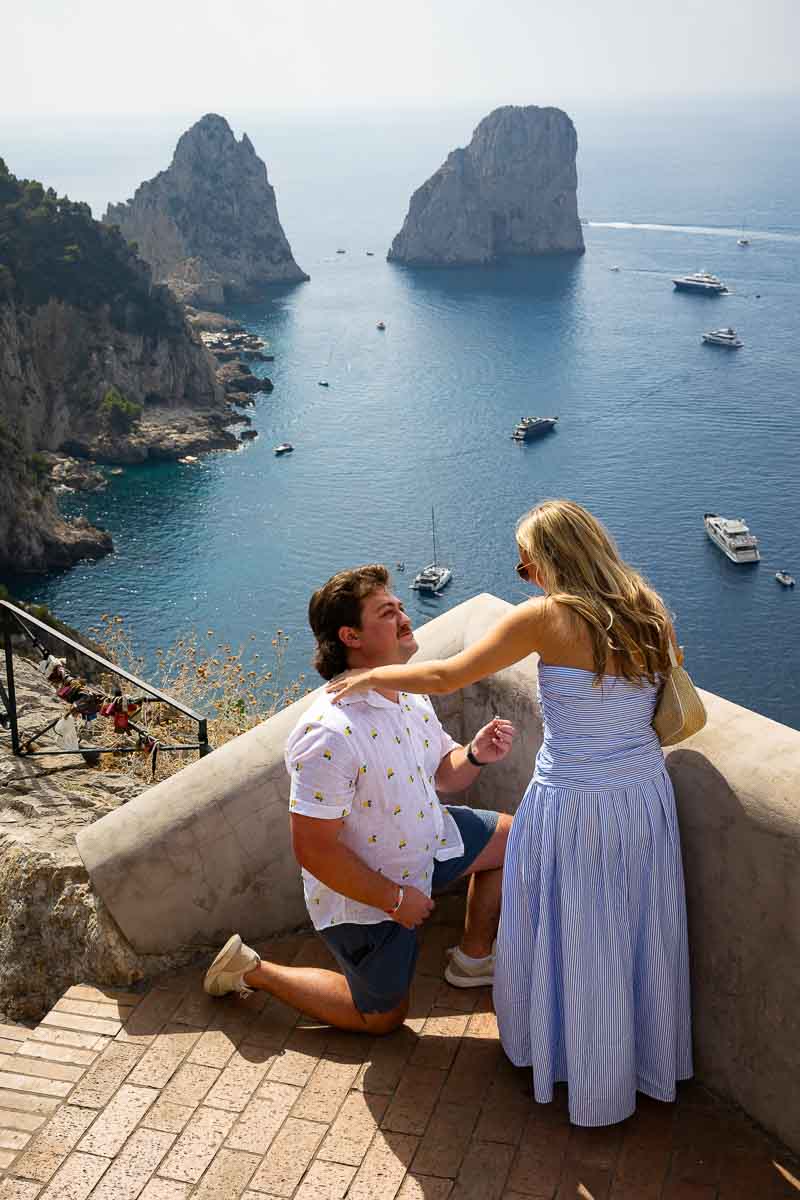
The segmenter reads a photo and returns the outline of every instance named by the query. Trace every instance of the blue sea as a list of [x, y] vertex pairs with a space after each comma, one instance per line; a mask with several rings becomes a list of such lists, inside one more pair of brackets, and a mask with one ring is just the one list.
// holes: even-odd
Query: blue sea
[[[587, 505], [608, 524], [624, 554], [660, 590], [673, 610], [690, 671], [701, 686], [800, 729], [800, 590], [782, 590], [773, 578], [776, 568], [800, 573], [800, 140], [797, 135], [800, 101], [762, 103], [679, 102], [601, 110], [567, 105], [578, 129], [579, 210], [585, 221], [585, 257], [522, 261], [489, 269], [409, 270], [384, 261], [412, 193], [456, 145], [465, 145], [482, 112], [299, 115], [227, 114], [238, 136], [245, 129], [268, 166], [285, 231], [311, 283], [270, 289], [258, 303], [231, 312], [268, 341], [276, 362], [258, 367], [276, 386], [251, 412], [260, 437], [237, 452], [209, 455], [196, 465], [162, 464], [124, 470], [102, 495], [69, 501], [114, 535], [114, 556], [45, 578], [5, 581], [84, 630], [104, 611], [122, 614], [146, 657], [189, 631], [266, 650], [278, 627], [290, 636], [287, 673], [309, 672], [311, 642], [304, 623], [309, 593], [335, 569], [366, 561], [406, 562], [395, 583], [418, 624], [484, 590], [516, 602], [530, 593], [514, 576], [516, 517], [544, 496], [570, 496]], [[153, 124], [77, 122], [11, 128], [0, 121], [0, 152], [12, 170], [90, 202], [96, 215], [168, 164], [176, 138], [200, 113]], [[705, 537], [702, 517], [707, 510], [745, 518], [760, 540], [763, 561], [754, 568], [734, 565]], [[435, 508], [439, 556], [453, 568], [453, 583], [439, 599], [407, 590], [412, 574], [431, 558], [431, 507]], [[674, 292], [673, 274], [710, 269], [729, 285], [730, 295], [712, 298]], [[558, 432], [530, 445], [516, 445], [508, 435], [526, 414], [559, 415]], [[734, 325], [745, 345], [733, 353], [701, 344], [704, 330]], [[281, 439], [293, 442], [295, 454], [276, 459], [271, 448]], [[736, 245], [744, 229], [752, 244]]]

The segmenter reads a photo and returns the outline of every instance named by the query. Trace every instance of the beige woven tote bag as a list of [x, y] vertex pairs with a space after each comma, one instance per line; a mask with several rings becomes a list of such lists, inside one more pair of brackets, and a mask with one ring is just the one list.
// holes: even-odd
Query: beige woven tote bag
[[688, 673], [678, 662], [673, 645], [670, 639], [669, 650], [671, 669], [665, 679], [653, 718], [652, 723], [662, 746], [671, 746], [688, 738], [703, 728], [707, 720], [705, 707]]

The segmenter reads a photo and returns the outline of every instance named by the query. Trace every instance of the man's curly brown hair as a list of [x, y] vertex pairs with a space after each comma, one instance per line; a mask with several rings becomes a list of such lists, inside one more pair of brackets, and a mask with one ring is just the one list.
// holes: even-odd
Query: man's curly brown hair
[[309, 604], [308, 619], [317, 643], [313, 661], [314, 667], [324, 679], [329, 680], [347, 669], [347, 648], [339, 638], [339, 630], [344, 626], [360, 628], [362, 601], [375, 591], [389, 586], [390, 578], [387, 568], [380, 564], [369, 564], [339, 572], [313, 593]]

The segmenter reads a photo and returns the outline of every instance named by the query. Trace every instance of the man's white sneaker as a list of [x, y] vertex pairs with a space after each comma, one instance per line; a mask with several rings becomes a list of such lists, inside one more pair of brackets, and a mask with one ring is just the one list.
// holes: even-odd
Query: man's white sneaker
[[491, 986], [494, 981], [495, 954], [493, 953], [482, 959], [472, 959], [462, 953], [459, 947], [454, 947], [448, 951], [448, 960], [444, 973], [445, 980], [453, 986], [463, 988], [485, 986]]
[[211, 996], [222, 996], [229, 993], [247, 994], [249, 990], [243, 980], [243, 976], [258, 967], [260, 963], [260, 957], [256, 951], [244, 944], [239, 934], [234, 934], [227, 941], [212, 963], [205, 975], [203, 986], [205, 991]]

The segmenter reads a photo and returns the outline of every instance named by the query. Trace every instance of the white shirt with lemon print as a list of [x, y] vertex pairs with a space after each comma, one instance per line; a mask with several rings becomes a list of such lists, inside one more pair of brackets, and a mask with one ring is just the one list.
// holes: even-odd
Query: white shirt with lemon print
[[[428, 697], [401, 693], [397, 703], [373, 691], [347, 697], [336, 706], [323, 694], [299, 721], [288, 740], [285, 758], [291, 779], [290, 812], [321, 819], [345, 818], [341, 840], [366, 864], [400, 885], [411, 885], [430, 895], [434, 860], [447, 860], [464, 854], [463, 843], [455, 821], [440, 802], [435, 789], [435, 774], [444, 756], [460, 745], [443, 730]], [[303, 868], [302, 873], [306, 905], [316, 929], [344, 923], [372, 924], [387, 920], [386, 912], [336, 893]]]

